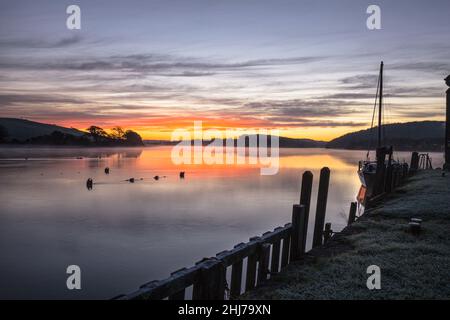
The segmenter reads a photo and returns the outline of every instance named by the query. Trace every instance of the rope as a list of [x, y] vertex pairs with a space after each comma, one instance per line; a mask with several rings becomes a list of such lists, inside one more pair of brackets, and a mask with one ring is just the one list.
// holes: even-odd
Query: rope
[[[376, 95], [374, 103], [372, 118], [370, 130], [371, 128], [372, 130], [374, 121], [376, 111], [376, 107], [378, 98], [380, 83], [380, 78], [378, 78], [377, 86]], [[368, 160], [370, 151], [372, 140], [372, 138], [369, 138], [368, 147], [366, 157]]]

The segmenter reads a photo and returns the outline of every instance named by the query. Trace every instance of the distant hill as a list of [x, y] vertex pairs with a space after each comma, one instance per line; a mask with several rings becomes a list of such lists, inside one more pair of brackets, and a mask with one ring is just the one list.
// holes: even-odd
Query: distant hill
[[55, 125], [51, 125], [22, 119], [8, 118], [0, 118], [0, 143], [13, 145], [17, 144], [32, 145], [73, 146], [103, 146], [107, 147], [120, 146], [144, 146], [143, 141], [139, 134], [131, 130], [125, 130], [121, 128], [118, 130], [113, 130], [110, 134], [98, 126], [90, 126], [85, 132], [72, 128], [67, 128]]
[[[322, 141], [318, 141], [309, 139], [300, 139], [283, 137], [279, 137], [279, 147], [282, 148], [322, 148], [326, 146], [326, 142]], [[144, 140], [144, 143], [148, 145], [177, 145], [180, 141], [155, 140]], [[268, 146], [270, 148], [270, 136], [265, 136], [267, 140]], [[248, 146], [250, 136], [247, 136], [245, 145]], [[203, 145], [208, 145], [212, 141], [203, 141]], [[235, 138], [234, 143], [236, 147], [237, 143]], [[225, 145], [225, 139], [221, 144]], [[193, 141], [190, 143], [193, 144]]]
[[[443, 147], [445, 132], [445, 123], [440, 121], [423, 121], [419, 122], [397, 123], [382, 126], [386, 137], [385, 142], [386, 145], [393, 145], [395, 150], [437, 151], [441, 151]], [[369, 144], [372, 150], [376, 147], [378, 126], [371, 129], [363, 130], [343, 135], [327, 143], [326, 148], [347, 149], [368, 149]]]
[[58, 131], [65, 134], [68, 134], [79, 137], [85, 134], [85, 133], [76, 129], [62, 127], [60, 126], [41, 123], [22, 119], [12, 118], [0, 118], [0, 127], [3, 127], [6, 132], [6, 141], [12, 141], [16, 140], [21, 142], [35, 137], [49, 135], [55, 131]]

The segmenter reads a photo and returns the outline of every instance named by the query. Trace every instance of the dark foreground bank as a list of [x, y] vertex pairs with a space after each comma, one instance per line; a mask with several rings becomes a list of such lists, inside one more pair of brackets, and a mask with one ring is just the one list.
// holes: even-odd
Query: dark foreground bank
[[[442, 176], [442, 170], [433, 171], [423, 171], [412, 177], [408, 183], [398, 189], [381, 204], [365, 214], [353, 224], [334, 236], [325, 246], [311, 251], [302, 260], [292, 263], [282, 272], [276, 275], [259, 288], [244, 295], [242, 299], [450, 299], [450, 175]], [[371, 265], [378, 265], [381, 271], [381, 289], [368, 290], [366, 284], [369, 275], [366, 269]], [[411, 218], [419, 218], [423, 220], [420, 235], [414, 235], [409, 230], [408, 224]]]

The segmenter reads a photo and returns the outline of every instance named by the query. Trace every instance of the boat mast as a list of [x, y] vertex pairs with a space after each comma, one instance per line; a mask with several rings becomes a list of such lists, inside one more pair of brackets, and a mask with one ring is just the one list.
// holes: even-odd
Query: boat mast
[[381, 141], [382, 131], [381, 127], [382, 117], [382, 107], [383, 87], [383, 68], [384, 64], [382, 60], [380, 67], [380, 76], [379, 84], [380, 88], [379, 89], [379, 103], [378, 122], [378, 147], [381, 147]]

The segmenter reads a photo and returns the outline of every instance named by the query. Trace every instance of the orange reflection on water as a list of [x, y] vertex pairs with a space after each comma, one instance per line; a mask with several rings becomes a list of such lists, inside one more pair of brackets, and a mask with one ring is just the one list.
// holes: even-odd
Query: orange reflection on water
[[281, 156], [280, 159], [280, 168], [302, 169], [307, 168], [311, 170], [320, 169], [325, 166], [335, 169], [341, 170], [350, 169], [354, 169], [354, 164], [353, 166], [333, 156], [326, 154], [316, 154], [312, 155], [303, 155]]

